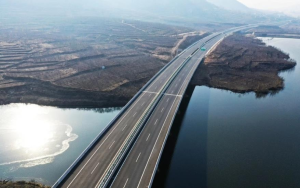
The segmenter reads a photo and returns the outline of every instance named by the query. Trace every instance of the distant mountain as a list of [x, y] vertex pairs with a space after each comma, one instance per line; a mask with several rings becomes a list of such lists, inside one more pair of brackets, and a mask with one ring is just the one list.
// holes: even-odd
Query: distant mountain
[[245, 5], [236, 0], [207, 0], [208, 2], [213, 4], [221, 8], [228, 10], [242, 12], [252, 12], [253, 10]]
[[110, 17], [126, 19], [133, 19], [145, 21], [160, 22], [181, 25], [195, 25], [201, 23], [252, 23], [272, 21], [278, 21], [286, 19], [283, 15], [266, 14], [258, 11], [254, 11], [235, 0], [150, 0], [84, 0], [86, 1], [78, 0], [20, 0], [2, 1], [0, 0], [0, 9], [2, 20], [7, 21], [12, 18], [17, 21], [23, 20], [27, 22], [31, 20], [45, 20], [50, 21], [54, 19], [61, 20], [60, 19], [82, 17], [87, 16]]
[[112, 1], [110, 0], [102, 0], [99, 6], [104, 7], [111, 7], [113, 12], [118, 10], [118, 13], [124, 15], [122, 11], [127, 11], [128, 15], [135, 16], [139, 18], [147, 17], [151, 17], [155, 19], [163, 20], [167, 20], [173, 22], [195, 22], [199, 23], [208, 22], [236, 23], [255, 23], [263, 21], [267, 21], [270, 19], [276, 19], [278, 18], [268, 16], [255, 12], [251, 12], [251, 9], [247, 7], [235, 0], [166, 0], [117, 0]]

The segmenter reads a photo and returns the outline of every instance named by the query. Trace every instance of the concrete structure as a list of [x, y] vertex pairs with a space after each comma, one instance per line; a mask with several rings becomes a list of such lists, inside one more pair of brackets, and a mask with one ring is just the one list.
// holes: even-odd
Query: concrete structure
[[151, 185], [154, 175], [170, 129], [183, 95], [196, 69], [207, 52], [199, 50], [204, 46], [209, 50], [222, 39], [226, 34], [253, 26], [247, 26], [245, 27], [234, 28], [220, 33], [216, 33], [206, 37], [192, 45], [177, 56], [148, 82], [133, 98], [122, 110], [119, 114], [108, 126], [88, 147], [78, 158], [56, 183], [53, 187], [73, 187], [77, 188], [102, 187], [106, 187], [111, 184], [112, 187], [146, 187]]

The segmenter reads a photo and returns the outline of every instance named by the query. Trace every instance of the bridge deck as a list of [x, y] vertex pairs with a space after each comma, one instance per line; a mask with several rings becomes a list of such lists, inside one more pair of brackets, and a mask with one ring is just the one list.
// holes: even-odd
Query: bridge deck
[[119, 117], [115, 124], [113, 124], [109, 130], [96, 144], [93, 148], [84, 158], [76, 168], [75, 170], [68, 174], [68, 178], [58, 187], [76, 187], [80, 188], [85, 187], [95, 187], [98, 183], [104, 173], [114, 157], [144, 112], [151, 103], [157, 94], [162, 88], [167, 81], [177, 69], [184, 61], [197, 47], [195, 46], [189, 49], [167, 67], [145, 90], [153, 92], [153, 93], [142, 92], [132, 105], [128, 109], [124, 114]]
[[[205, 44], [208, 50], [219, 40], [225, 35], [218, 35], [214, 34], [199, 41], [197, 44], [190, 47], [183, 52], [172, 62], [157, 76], [139, 92], [110, 125], [106, 132], [93, 142], [90, 149], [85, 150], [83, 154], [75, 162], [56, 183], [53, 187], [73, 187], [77, 188], [87, 187], [104, 187], [107, 182], [105, 178], [110, 179], [112, 173], [116, 170], [115, 165], [120, 163], [119, 159], [126, 156], [124, 151], [128, 151], [130, 145], [138, 135], [138, 138], [136, 141], [112, 185], [114, 187], [142, 187], [150, 185], [166, 139], [169, 130], [172, 123], [183, 94], [195, 70], [206, 52], [199, 50], [196, 53], [195, 50]], [[142, 133], [137, 132], [142, 128]]]
[[[155, 109], [144, 128], [121, 168], [116, 177], [111, 187], [115, 188], [124, 187], [146, 187], [150, 186], [162, 151], [167, 137], [181, 100], [182, 96], [185, 92], [191, 78], [206, 52], [198, 51], [181, 71], [176, 78], [171, 84], [163, 98]], [[209, 50], [222, 36], [213, 40], [206, 45]]]

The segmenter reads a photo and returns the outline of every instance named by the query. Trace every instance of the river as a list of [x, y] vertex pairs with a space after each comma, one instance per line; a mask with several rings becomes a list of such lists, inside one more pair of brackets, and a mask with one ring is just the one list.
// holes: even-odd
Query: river
[[291, 58], [296, 60], [298, 64], [293, 71], [281, 72], [280, 76], [285, 79], [285, 89], [274, 95], [269, 95], [263, 98], [256, 98], [255, 93], [238, 94], [223, 90], [204, 87], [196, 87], [193, 91], [180, 125], [179, 130], [173, 145], [173, 155], [163, 153], [162, 162], [159, 166], [160, 170], [155, 178], [154, 185], [169, 188], [179, 187], [216, 188], [265, 188], [300, 187], [300, 88], [300, 39], [261, 38], [268, 44], [276, 47], [290, 54]]
[[[181, 187], [237, 188], [282, 187], [300, 187], [300, 101], [299, 97], [300, 89], [300, 66], [298, 65], [293, 71], [280, 73], [285, 80], [285, 89], [274, 95], [270, 95], [263, 98], [256, 98], [254, 93], [238, 94], [222, 90], [203, 87], [196, 87], [193, 91], [179, 125], [171, 155], [164, 152], [163, 156], [168, 162], [167, 168], [159, 166], [160, 170], [154, 181], [156, 187], [163, 185], [168, 188]], [[15, 180], [34, 180], [51, 186], [96, 136], [117, 114], [121, 110], [117, 108], [91, 109], [66, 109], [28, 104], [12, 104], [0, 106], [0, 178], [7, 178]], [[263, 39], [268, 44], [277, 47], [290, 54], [291, 58], [300, 63], [300, 40], [294, 39]], [[170, 150], [167, 143], [165, 150]], [[171, 131], [170, 137], [174, 136]]]
[[88, 145], [106, 126], [117, 114], [121, 108], [85, 109], [65, 109], [53, 107], [42, 106], [31, 104], [11, 104], [9, 105], [0, 106], [0, 178], [4, 179], [21, 180], [30, 180], [34, 179], [39, 182], [48, 185], [52, 185], [63, 173]]

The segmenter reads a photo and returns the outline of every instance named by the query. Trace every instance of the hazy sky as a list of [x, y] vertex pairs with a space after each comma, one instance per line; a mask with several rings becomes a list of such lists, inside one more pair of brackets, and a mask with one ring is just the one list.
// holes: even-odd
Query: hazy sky
[[299, 6], [300, 2], [299, 0], [237, 0], [239, 1], [242, 3], [243, 3], [249, 7], [258, 9], [271, 10], [283, 10], [283, 9], [291, 7], [297, 4], [298, 4]]

